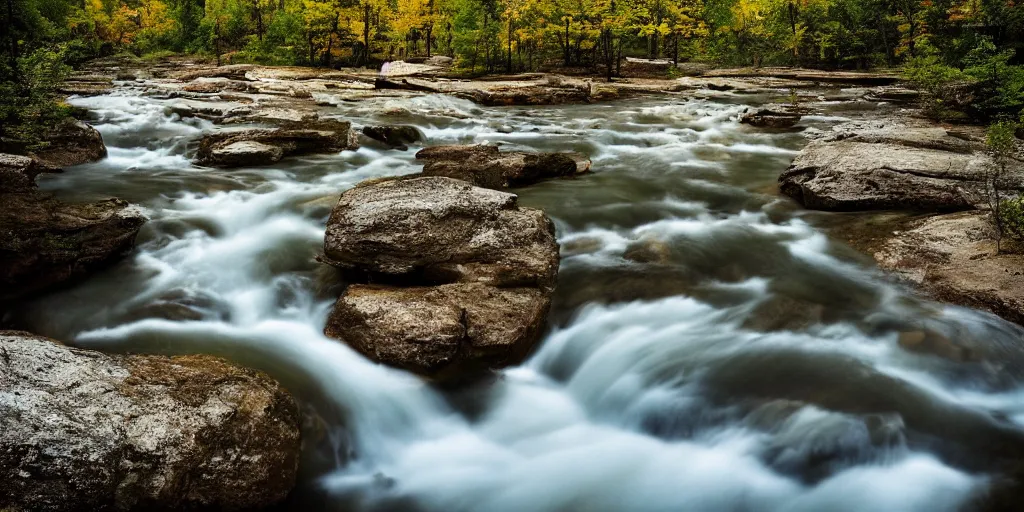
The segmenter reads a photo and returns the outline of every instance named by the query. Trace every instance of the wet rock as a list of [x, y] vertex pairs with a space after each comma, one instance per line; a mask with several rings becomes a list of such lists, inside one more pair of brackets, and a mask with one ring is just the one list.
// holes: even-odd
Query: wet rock
[[970, 347], [953, 340], [941, 333], [930, 329], [920, 329], [916, 330], [899, 332], [897, 342], [900, 347], [911, 352], [932, 355], [957, 362], [965, 362], [978, 359], [978, 355]]
[[752, 112], [748, 111], [741, 116], [740, 123], [758, 127], [766, 128], [781, 129], [790, 128], [797, 124], [802, 118], [802, 113], [791, 107], [782, 106], [774, 108], [763, 108]]
[[473, 145], [469, 146], [451, 145], [424, 148], [417, 153], [416, 158], [424, 161], [423, 174], [427, 176], [442, 176], [464, 180], [478, 186], [497, 189], [529, 185], [545, 179], [574, 176], [590, 169], [590, 160], [584, 156], [571, 153], [546, 153], [500, 152], [497, 146], [485, 145]]
[[401, 125], [387, 125], [383, 126], [365, 126], [362, 131], [363, 135], [386, 144], [395, 148], [407, 149], [407, 145], [422, 140], [422, 134], [415, 126]]
[[35, 178], [42, 170], [38, 162], [29, 157], [24, 156], [4, 154], [0, 153], [0, 192], [24, 192], [36, 189]]
[[110, 264], [131, 252], [137, 233], [147, 219], [140, 210], [124, 201], [113, 199], [85, 204], [65, 204], [45, 194], [36, 193], [0, 194], [5, 206], [0, 212], [0, 229], [5, 235], [0, 241], [0, 302], [36, 294], [84, 276]]
[[339, 299], [328, 320], [325, 332], [329, 336], [341, 339], [371, 359], [441, 380], [450, 380], [517, 363], [525, 358], [542, 334], [550, 300], [547, 294], [536, 288], [498, 288], [479, 283], [456, 283], [429, 287], [399, 287], [368, 285], [351, 285]]
[[583, 236], [561, 242], [560, 249], [563, 256], [571, 256], [595, 253], [601, 250], [604, 246], [603, 240], [597, 237]]
[[85, 204], [67, 204], [37, 190], [33, 179], [43, 168], [28, 158], [0, 154], [0, 201], [4, 206], [0, 211], [0, 289], [0, 304], [36, 294], [81, 277], [118, 259], [132, 250], [135, 238], [146, 218], [140, 210], [123, 201], [113, 199]]
[[207, 356], [174, 357], [109, 355], [64, 346], [55, 341], [21, 332], [0, 331], [0, 502], [0, 510], [243, 510], [269, 507], [283, 500], [295, 483], [300, 445], [298, 412], [295, 403], [280, 386], [262, 374]]
[[522, 286], [552, 287], [558, 267], [558, 254], [553, 225], [544, 213], [538, 210], [518, 207], [516, 195], [475, 187], [463, 181], [440, 177], [423, 177], [403, 180], [391, 180], [353, 188], [342, 194], [327, 223], [324, 251], [325, 260], [334, 266], [420, 282], [481, 282], [503, 287]]
[[327, 224], [323, 261], [341, 269], [353, 280], [377, 285], [351, 284], [339, 299], [324, 330], [327, 335], [344, 341], [371, 359], [447, 382], [474, 378], [487, 370], [521, 361], [539, 339], [544, 327], [560, 259], [552, 222], [541, 211], [518, 207], [516, 196], [443, 177], [421, 177], [409, 179], [378, 180], [343, 192]]
[[69, 118], [60, 122], [49, 131], [45, 136], [47, 144], [45, 148], [33, 152], [33, 156], [45, 164], [56, 167], [67, 167], [99, 160], [107, 156], [107, 150], [103, 142], [101, 134], [93, 127], [81, 121]]
[[215, 162], [218, 166], [229, 167], [249, 166], [262, 165], [279, 161], [283, 155], [283, 151], [281, 147], [264, 144], [259, 142], [243, 140], [212, 149], [209, 157], [210, 161]]
[[347, 122], [334, 121], [333, 130], [299, 129], [253, 129], [249, 130], [216, 132], [204, 136], [200, 142], [196, 162], [201, 165], [224, 167], [231, 167], [239, 165], [256, 165], [275, 162], [284, 156], [318, 153], [328, 153], [341, 151], [355, 147], [350, 135]]
[[[984, 212], [964, 212], [955, 214], [928, 217], [915, 222], [906, 230], [894, 235], [873, 255], [880, 267], [894, 272], [902, 278], [916, 285], [939, 300], [968, 307], [987, 310], [1010, 321], [1024, 325], [1024, 253], [997, 253], [991, 229]], [[930, 352], [940, 352], [945, 357], [961, 358], [960, 348], [950, 348], [940, 340], [914, 342], [914, 338], [907, 338], [900, 343], [905, 348], [931, 347]]]
[[479, 89], [463, 90], [455, 92], [455, 96], [470, 100], [476, 103], [487, 106], [543, 105], [577, 104], [588, 103], [590, 99], [590, 87], [562, 86], [552, 86], [530, 85], [526, 86], [499, 87], [488, 89]]
[[665, 264], [670, 262], [672, 256], [670, 247], [664, 241], [656, 239], [643, 239], [629, 245], [623, 253], [623, 258], [632, 261], [640, 263], [650, 263]]
[[743, 328], [762, 332], [781, 331], [800, 331], [822, 322], [827, 309], [822, 305], [805, 299], [792, 297], [787, 295], [773, 295], [758, 304], [742, 324]]
[[[980, 192], [984, 189], [984, 180], [991, 161], [976, 142], [958, 137], [937, 126], [903, 126], [898, 125], [880, 129], [871, 127], [838, 128], [832, 136], [809, 144], [779, 178], [781, 190], [809, 208], [838, 211], [889, 209], [923, 211], [952, 211], [970, 209], [983, 202]], [[1024, 188], [1024, 163], [1013, 161], [1009, 172], [1010, 188]]]

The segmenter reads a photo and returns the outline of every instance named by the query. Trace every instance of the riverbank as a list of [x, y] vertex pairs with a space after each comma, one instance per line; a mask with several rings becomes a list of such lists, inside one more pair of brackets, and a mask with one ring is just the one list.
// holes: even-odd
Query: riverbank
[[[917, 217], [894, 217], [884, 212], [879, 219], [862, 221], [860, 230], [845, 237], [854, 246], [872, 256], [880, 268], [941, 301], [986, 310], [1024, 326], [1024, 259], [1017, 244], [1008, 239], [1001, 252], [996, 250], [996, 230], [990, 219], [987, 181], [995, 165], [986, 149], [984, 127], [962, 125], [952, 126], [928, 121], [912, 110], [900, 116], [838, 125], [803, 149], [779, 179], [781, 190], [808, 208], [830, 211], [855, 212], [870, 216], [872, 211], [902, 211]], [[1024, 192], [1024, 143], [1018, 143], [1018, 154], [1009, 160], [1003, 186], [1007, 196]]]

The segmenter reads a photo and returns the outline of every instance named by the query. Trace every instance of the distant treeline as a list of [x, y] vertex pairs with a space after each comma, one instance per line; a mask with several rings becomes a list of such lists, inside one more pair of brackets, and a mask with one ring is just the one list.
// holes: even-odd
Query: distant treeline
[[460, 68], [475, 72], [527, 71], [554, 66], [596, 68], [616, 64], [624, 56], [704, 61], [724, 65], [796, 65], [808, 67], [857, 69], [897, 65], [913, 57], [938, 54], [947, 64], [956, 65], [983, 42], [1015, 53], [1024, 43], [1024, 8], [1011, 0], [7, 0], [1, 16], [7, 56], [26, 54], [39, 45], [64, 42], [67, 57], [72, 60], [125, 51], [141, 55], [167, 51], [227, 55], [235, 62], [324, 66], [376, 65], [382, 61], [437, 54], [455, 57]]

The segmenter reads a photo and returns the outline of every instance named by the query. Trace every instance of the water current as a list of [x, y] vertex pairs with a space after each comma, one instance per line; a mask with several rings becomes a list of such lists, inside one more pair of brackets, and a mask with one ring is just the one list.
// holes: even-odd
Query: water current
[[[109, 158], [40, 179], [41, 187], [71, 201], [117, 196], [142, 206], [150, 217], [131, 257], [75, 287], [26, 304], [15, 315], [35, 331], [93, 349], [153, 353], [213, 353], [265, 370], [287, 386], [303, 403], [305, 440], [300, 485], [288, 505], [293, 510], [528, 511], [937, 511], [970, 508], [1024, 450], [1023, 330], [988, 314], [928, 301], [895, 283], [842, 241], [842, 216], [808, 212], [777, 193], [776, 179], [813, 132], [883, 106], [821, 99], [828, 115], [805, 118], [795, 131], [768, 133], [737, 123], [743, 108], [771, 98], [723, 93], [711, 96], [671, 95], [579, 106], [486, 108], [444, 95], [401, 95], [350, 102], [323, 96], [321, 114], [340, 116], [356, 124], [414, 124], [427, 139], [407, 151], [364, 148], [330, 155], [291, 158], [267, 167], [220, 170], [196, 167], [189, 162], [202, 133], [224, 128], [167, 113], [168, 102], [123, 91], [71, 101], [89, 109], [109, 148]], [[563, 258], [548, 333], [529, 360], [469, 389], [440, 390], [402, 371], [378, 366], [321, 331], [339, 289], [314, 257], [322, 247], [325, 220], [339, 193], [368, 178], [418, 172], [414, 151], [429, 144], [499, 142], [509, 149], [579, 151], [592, 157], [594, 173], [577, 179], [552, 181], [517, 190], [522, 205], [544, 209], [555, 221]], [[902, 349], [898, 337], [905, 331], [927, 331], [972, 348], [968, 357], [957, 360]]]

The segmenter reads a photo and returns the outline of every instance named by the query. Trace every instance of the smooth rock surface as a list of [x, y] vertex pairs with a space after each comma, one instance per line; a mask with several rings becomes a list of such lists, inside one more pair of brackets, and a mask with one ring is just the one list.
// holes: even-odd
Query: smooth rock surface
[[553, 86], [536, 85], [524, 87], [513, 87], [457, 91], [454, 95], [487, 106], [543, 105], [577, 104], [590, 102], [590, 87], [585, 88], [572, 86]]
[[33, 155], [42, 162], [53, 167], [67, 167], [97, 161], [107, 156], [107, 150], [103, 142], [101, 134], [93, 127], [81, 121], [69, 118], [59, 123], [50, 130], [45, 137], [48, 146], [40, 150], [34, 151]]
[[110, 355], [64, 346], [55, 341], [21, 332], [0, 331], [0, 510], [72, 511], [77, 510], [248, 510], [268, 507], [285, 499], [296, 479], [300, 443], [298, 410], [293, 400], [278, 384], [261, 374], [209, 356], [162, 357]]
[[503, 287], [522, 286], [552, 287], [558, 267], [558, 247], [554, 238], [554, 226], [544, 213], [538, 210], [518, 207], [516, 195], [472, 186], [466, 182], [442, 177], [423, 177], [410, 179], [385, 181], [353, 188], [343, 193], [328, 220], [324, 246], [325, 260], [332, 265], [419, 283], [481, 282]]
[[[953, 211], [971, 209], [983, 203], [984, 181], [992, 161], [981, 149], [980, 142], [955, 136], [941, 127], [932, 125], [903, 125], [897, 122], [881, 126], [856, 124], [840, 126], [827, 138], [809, 143], [779, 179], [781, 190], [808, 208], [824, 210], [847, 211], [888, 209], [922, 211]], [[1012, 161], [1007, 177], [1011, 188], [1024, 189], [1024, 168], [1019, 161]]]
[[539, 340], [550, 304], [548, 294], [536, 288], [498, 288], [478, 283], [456, 283], [429, 287], [397, 287], [373, 285], [351, 285], [339, 299], [328, 320], [325, 333], [329, 336], [341, 339], [371, 359], [441, 380], [456, 379], [521, 361]]
[[424, 161], [423, 176], [443, 176], [463, 180], [477, 186], [496, 189], [525, 186], [547, 179], [570, 177], [590, 170], [590, 160], [584, 156], [574, 153], [547, 153], [501, 152], [497, 146], [489, 145], [446, 145], [424, 148], [416, 154], [416, 159]]
[[209, 158], [220, 166], [231, 167], [259, 165], [276, 162], [282, 158], [284, 150], [280, 147], [253, 141], [243, 140], [211, 149]]

